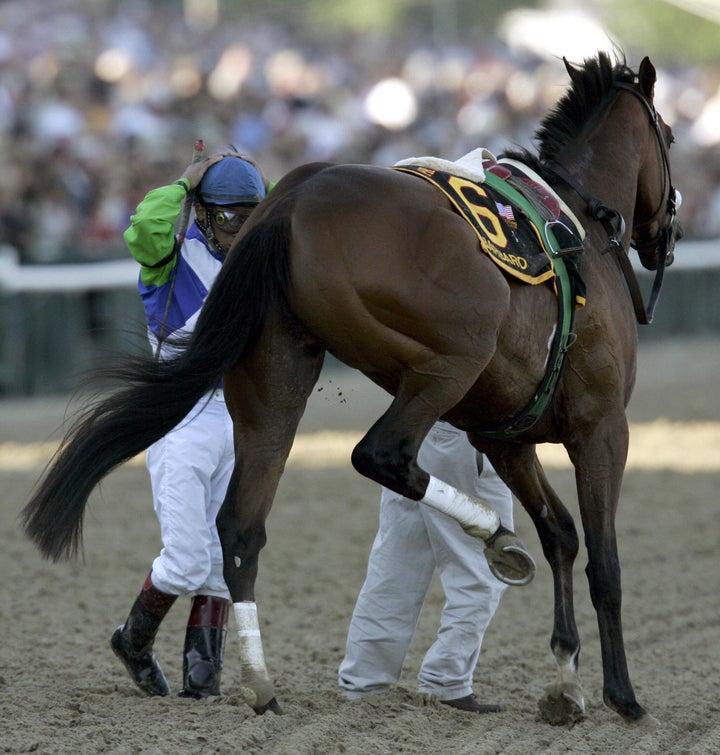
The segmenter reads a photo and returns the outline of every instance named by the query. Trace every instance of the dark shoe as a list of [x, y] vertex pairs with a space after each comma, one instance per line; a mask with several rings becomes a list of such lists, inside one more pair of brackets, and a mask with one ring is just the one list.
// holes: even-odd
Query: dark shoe
[[444, 700], [438, 701], [442, 704], [462, 711], [480, 714], [493, 713], [497, 713], [501, 711], [500, 705], [494, 704], [482, 704], [478, 702], [474, 694], [469, 695], [459, 698], [448, 700]]
[[223, 659], [228, 607], [228, 600], [206, 595], [199, 595], [194, 598], [186, 632], [183, 665], [183, 689], [179, 692], [179, 697], [189, 697], [197, 699], [220, 695], [220, 682]]
[[122, 661], [133, 680], [142, 691], [149, 695], [165, 696], [170, 693], [169, 686], [162, 670], [152, 650], [144, 649], [136, 651], [127, 636], [124, 624], [114, 632], [111, 639], [111, 648], [117, 656]]
[[142, 691], [149, 695], [166, 696], [170, 691], [167, 681], [152, 650], [156, 634], [163, 619], [175, 601], [177, 596], [162, 592], [153, 586], [150, 573], [148, 575], [142, 589], [135, 601], [124, 624], [115, 631], [111, 639], [111, 648], [125, 666], [133, 680]]
[[179, 692], [179, 697], [191, 697], [197, 699], [220, 695], [220, 677], [222, 666], [222, 648], [225, 631], [218, 628], [202, 627], [187, 627], [183, 666], [183, 689]]

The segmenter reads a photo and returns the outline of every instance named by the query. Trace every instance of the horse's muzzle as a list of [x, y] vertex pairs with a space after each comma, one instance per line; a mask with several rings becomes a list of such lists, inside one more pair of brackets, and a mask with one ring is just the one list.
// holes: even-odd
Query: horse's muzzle
[[681, 223], [677, 218], [677, 211], [682, 203], [682, 196], [679, 190], [672, 187], [668, 198], [666, 215], [664, 222], [655, 235], [650, 241], [641, 241], [636, 239], [632, 242], [637, 251], [643, 266], [647, 269], [653, 271], [661, 267], [669, 267], [674, 261], [674, 250], [676, 242], [683, 238], [684, 230]]

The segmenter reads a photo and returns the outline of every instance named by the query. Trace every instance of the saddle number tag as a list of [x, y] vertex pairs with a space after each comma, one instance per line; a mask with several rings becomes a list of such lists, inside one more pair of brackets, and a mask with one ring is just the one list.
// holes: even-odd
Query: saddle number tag
[[520, 272], [528, 270], [528, 260], [521, 256], [509, 252], [510, 243], [504, 230], [494, 201], [481, 186], [461, 177], [455, 176], [448, 176], [447, 181], [448, 186], [457, 199], [462, 200], [463, 208], [458, 201], [459, 207], [470, 221], [475, 228], [481, 245], [484, 251], [496, 259], [501, 266]]
[[492, 208], [492, 204], [486, 191], [480, 186], [457, 176], [450, 176], [448, 180], [449, 185], [464, 199], [487, 239], [492, 243], [501, 248], [506, 248], [508, 244], [507, 238], [502, 228], [498, 215]]

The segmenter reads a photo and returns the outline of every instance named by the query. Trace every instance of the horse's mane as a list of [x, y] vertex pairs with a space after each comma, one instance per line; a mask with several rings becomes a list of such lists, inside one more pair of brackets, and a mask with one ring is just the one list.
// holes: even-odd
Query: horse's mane
[[615, 85], [620, 82], [632, 82], [636, 80], [636, 74], [627, 65], [624, 57], [619, 54], [615, 61], [608, 53], [600, 52], [597, 58], [586, 59], [573, 76], [571, 86], [554, 107], [543, 119], [535, 132], [535, 136], [538, 152], [537, 156], [524, 149], [506, 151], [505, 155], [526, 163], [542, 175], [548, 172], [543, 166], [556, 158], [558, 154], [566, 145], [577, 137], [595, 113], [599, 111], [612, 93]]

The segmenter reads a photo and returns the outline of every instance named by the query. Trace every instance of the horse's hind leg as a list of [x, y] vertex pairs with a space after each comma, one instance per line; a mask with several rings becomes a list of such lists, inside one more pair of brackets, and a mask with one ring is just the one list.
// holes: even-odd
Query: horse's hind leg
[[234, 425], [236, 456], [235, 468], [226, 497], [217, 519], [218, 530], [223, 550], [224, 574], [233, 604], [241, 655], [241, 696], [259, 715], [268, 710], [281, 713], [265, 663], [255, 598], [255, 582], [258, 570], [259, 553], [266, 541], [265, 521], [270, 509], [308, 397], [317, 380], [325, 352], [298, 331], [293, 331], [287, 321], [278, 316], [267, 327], [252, 357], [239, 364], [224, 378], [225, 394]]
[[353, 451], [352, 462], [357, 471], [384, 486], [408, 498], [420, 501], [456, 519], [470, 535], [483, 539], [486, 544], [485, 554], [491, 569], [497, 578], [509, 584], [525, 584], [533, 578], [535, 570], [533, 559], [514, 533], [503, 527], [496, 512], [487, 504], [430, 475], [417, 464], [417, 454], [422, 442], [433, 423], [460, 400], [473, 381], [473, 372], [464, 370], [464, 376], [441, 380], [423, 376], [438, 374], [436, 369], [422, 372], [416, 371], [406, 377], [389, 408], [367, 433]]

